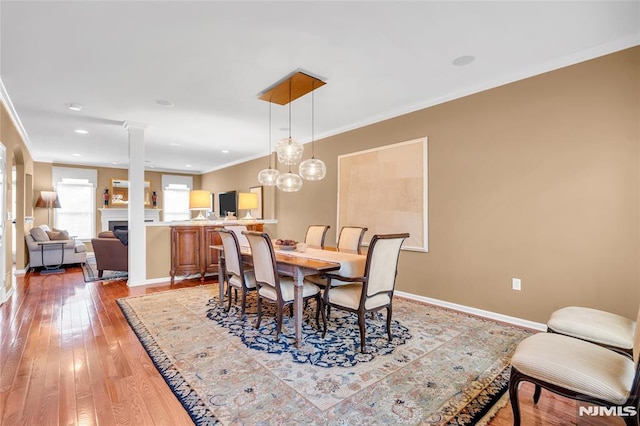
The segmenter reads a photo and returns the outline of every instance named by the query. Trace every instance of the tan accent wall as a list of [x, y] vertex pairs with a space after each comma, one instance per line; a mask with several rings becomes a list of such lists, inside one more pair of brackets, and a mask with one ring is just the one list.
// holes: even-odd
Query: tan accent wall
[[[329, 175], [321, 182], [306, 182], [299, 193], [276, 192], [265, 199], [279, 224], [267, 230], [272, 236], [302, 239], [308, 224], [326, 223], [332, 225], [327, 244], [335, 243], [337, 168], [338, 155], [427, 136], [429, 140], [429, 253], [401, 252], [397, 290], [544, 323], [554, 309], [568, 305], [583, 305], [607, 310], [635, 318], [639, 303], [640, 195], [639, 191], [640, 95], [640, 46], [337, 135], [316, 142], [316, 157], [326, 162]], [[257, 184], [257, 173], [267, 164], [265, 158], [202, 175], [202, 187], [211, 191], [244, 190]], [[522, 291], [511, 291], [511, 278], [522, 278]]]
[[171, 261], [171, 228], [168, 226], [149, 226], [146, 230], [147, 259], [146, 262], [147, 280], [162, 278], [170, 277]]
[[[0, 102], [0, 142], [6, 146], [7, 158], [2, 159], [5, 163], [7, 174], [7, 184], [5, 194], [8, 211], [11, 211], [16, 223], [16, 227], [5, 217], [0, 220], [6, 220], [5, 227], [6, 231], [3, 237], [5, 242], [11, 242], [15, 231], [16, 248], [16, 269], [23, 270], [26, 263], [26, 252], [24, 240], [24, 228], [26, 217], [31, 216], [30, 199], [33, 171], [33, 160], [10, 115], [4, 103]], [[6, 273], [5, 280], [7, 293], [11, 290], [12, 282], [12, 247], [8, 245], [6, 251]], [[11, 172], [14, 165], [16, 169], [17, 180], [16, 189], [16, 207], [14, 211], [12, 204]]]

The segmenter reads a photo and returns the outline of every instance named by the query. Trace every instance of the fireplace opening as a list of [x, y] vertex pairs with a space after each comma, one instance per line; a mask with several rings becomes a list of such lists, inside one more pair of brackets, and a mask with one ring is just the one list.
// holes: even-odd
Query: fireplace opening
[[128, 229], [128, 221], [109, 221], [109, 231], [121, 230], [125, 229], [124, 230]]

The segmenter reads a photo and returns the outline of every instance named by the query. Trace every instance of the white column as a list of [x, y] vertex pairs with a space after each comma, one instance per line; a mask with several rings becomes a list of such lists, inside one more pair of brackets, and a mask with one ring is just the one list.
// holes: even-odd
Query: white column
[[148, 125], [127, 121], [123, 125], [129, 134], [129, 170], [128, 174], [129, 186], [128, 221], [129, 230], [128, 243], [128, 261], [129, 265], [128, 278], [128, 286], [142, 285], [146, 283], [146, 229], [144, 219], [145, 212], [144, 205], [144, 130]]

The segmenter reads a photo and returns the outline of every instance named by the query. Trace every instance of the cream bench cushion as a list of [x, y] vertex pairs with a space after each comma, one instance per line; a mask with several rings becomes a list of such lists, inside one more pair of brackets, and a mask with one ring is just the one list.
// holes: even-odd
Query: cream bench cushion
[[553, 312], [547, 324], [548, 329], [553, 332], [570, 336], [599, 344], [622, 349], [630, 353], [633, 346], [633, 337], [636, 325], [635, 321], [633, 321], [625, 317], [604, 311], [583, 307], [571, 306], [557, 310]]
[[572, 391], [587, 395], [617, 404], [624, 404], [628, 399], [634, 378], [635, 370], [635, 363], [628, 357], [594, 344], [566, 336], [550, 333], [540, 333], [529, 337], [519, 343], [511, 361], [513, 367], [523, 374]]

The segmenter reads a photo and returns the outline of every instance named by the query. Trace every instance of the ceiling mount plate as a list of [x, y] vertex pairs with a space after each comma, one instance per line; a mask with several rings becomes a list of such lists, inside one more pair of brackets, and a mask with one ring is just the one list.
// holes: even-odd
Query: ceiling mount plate
[[259, 94], [259, 99], [274, 103], [281, 105], [285, 105], [326, 84], [325, 82], [316, 77], [300, 71], [294, 71]]

